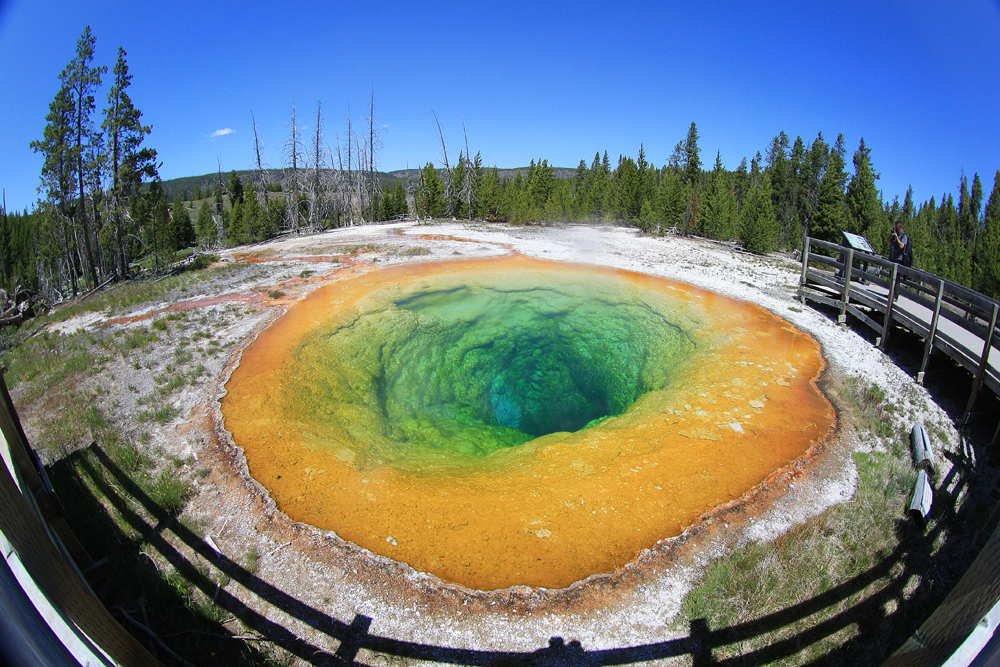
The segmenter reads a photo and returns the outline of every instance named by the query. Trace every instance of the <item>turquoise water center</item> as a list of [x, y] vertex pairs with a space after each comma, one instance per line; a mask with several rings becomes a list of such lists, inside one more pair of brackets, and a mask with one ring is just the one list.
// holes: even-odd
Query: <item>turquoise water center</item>
[[392, 293], [373, 294], [346, 323], [339, 318], [317, 328], [299, 347], [295, 384], [311, 388], [318, 415], [324, 412], [320, 404], [351, 402], [366, 415], [346, 427], [353, 431], [373, 429], [380, 438], [379, 459], [399, 461], [431, 450], [447, 450], [479, 457], [553, 433], [578, 431], [625, 412], [642, 394], [667, 387], [673, 368], [696, 348], [693, 337], [671, 318], [671, 310], [623, 282], [597, 271], [586, 280], [559, 280], [547, 273], [458, 285], [425, 283]]

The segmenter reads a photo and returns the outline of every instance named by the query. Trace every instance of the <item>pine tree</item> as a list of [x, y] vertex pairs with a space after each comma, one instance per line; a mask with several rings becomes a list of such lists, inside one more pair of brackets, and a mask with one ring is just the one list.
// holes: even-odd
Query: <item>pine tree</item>
[[133, 217], [141, 221], [144, 241], [146, 248], [152, 252], [154, 260], [154, 269], [159, 272], [161, 260], [173, 256], [170, 235], [170, 215], [165, 193], [159, 180], [153, 181], [141, 201], [138, 213], [133, 213]]
[[230, 242], [234, 245], [241, 245], [250, 242], [250, 236], [248, 220], [244, 214], [244, 201], [238, 200], [232, 204], [227, 231], [227, 236]]
[[700, 233], [712, 239], [730, 240], [736, 237], [737, 208], [735, 192], [731, 184], [731, 179], [724, 169], [721, 160], [721, 153], [717, 153], [717, 158], [704, 195], [704, 206], [700, 229]]
[[486, 220], [493, 221], [497, 220], [499, 216], [499, 207], [501, 195], [501, 185], [496, 167], [485, 169], [482, 177], [477, 180], [475, 199], [477, 203], [477, 216]]
[[[463, 189], [468, 171], [466, 167], [466, 158], [461, 150], [457, 161], [452, 171], [451, 176], [456, 195], [460, 195]], [[468, 213], [464, 196], [456, 196], [454, 206], [453, 216], [460, 219], [468, 216]]]
[[775, 249], [779, 240], [780, 231], [774, 212], [772, 200], [772, 190], [768, 174], [758, 172], [757, 161], [754, 159], [754, 167], [751, 173], [751, 185], [746, 202], [739, 216], [740, 232], [740, 240], [745, 249], [756, 254], [766, 254]]
[[688, 189], [683, 179], [683, 174], [677, 169], [666, 167], [661, 182], [656, 204], [656, 213], [660, 223], [659, 233], [663, 234], [670, 230], [676, 230], [683, 227], [685, 213], [687, 209]]
[[830, 158], [830, 151], [829, 146], [823, 139], [821, 131], [812, 144], [800, 171], [802, 192], [801, 196], [800, 213], [805, 235], [812, 235], [812, 226], [819, 204], [819, 195], [821, 183]]
[[198, 243], [204, 247], [214, 247], [217, 242], [217, 228], [212, 215], [212, 209], [207, 199], [204, 199], [198, 213], [196, 225], [196, 232]]
[[797, 246], [798, 238], [797, 222], [795, 218], [793, 195], [795, 183], [789, 156], [789, 138], [784, 131], [774, 138], [767, 154], [767, 172], [772, 184], [772, 202], [781, 232], [782, 243], [786, 246]]
[[913, 267], [925, 268], [929, 245], [928, 230], [924, 220], [917, 215], [915, 205], [913, 201], [912, 185], [907, 191], [899, 213], [899, 220], [903, 222], [905, 230], [911, 241], [913, 260]]
[[843, 134], [840, 134], [829, 155], [829, 162], [819, 187], [817, 208], [810, 232], [813, 237], [838, 244], [842, 241], [840, 231], [847, 228], [847, 214], [845, 209], [844, 190], [847, 179], [844, 160], [845, 151]]
[[1000, 298], [1000, 169], [995, 174], [994, 185], [984, 211], [984, 229], [977, 260], [980, 266], [980, 279], [978, 285], [980, 291], [994, 298]]
[[749, 178], [748, 165], [745, 156], [734, 174], [733, 184], [737, 199], [738, 206], [742, 208], [747, 194], [749, 190]]
[[234, 170], [231, 170], [231, 172], [228, 183], [227, 190], [230, 197], [230, 205], [233, 206], [238, 202], [242, 203], [244, 199], [244, 191], [242, 182], [240, 178]]
[[421, 176], [421, 184], [418, 188], [418, 199], [422, 205], [421, 216], [427, 218], [440, 217], [444, 215], [447, 202], [444, 199], [444, 184], [432, 162], [428, 162], [423, 169]]
[[620, 157], [618, 166], [614, 173], [613, 181], [614, 185], [613, 189], [614, 215], [620, 220], [628, 222], [636, 222], [639, 218], [642, 206], [641, 193], [641, 182], [636, 164], [631, 157]]
[[511, 222], [519, 224], [527, 222], [530, 215], [531, 205], [525, 182], [519, 170], [513, 178], [505, 184], [502, 205], [503, 216]]
[[531, 210], [537, 214], [541, 213], [544, 209], [555, 188], [555, 179], [553, 170], [547, 160], [540, 159], [536, 164], [533, 160], [526, 181], [527, 194]]
[[129, 245], [127, 240], [129, 223], [127, 213], [133, 200], [141, 194], [142, 181], [156, 177], [156, 150], [140, 146], [151, 130], [151, 126], [141, 124], [141, 112], [134, 107], [128, 92], [132, 78], [128, 68], [125, 49], [119, 47], [117, 61], [113, 70], [113, 82], [108, 95], [108, 105], [104, 111], [104, 120], [102, 124], [106, 139], [106, 157], [111, 177], [111, 186], [107, 195], [107, 214], [110, 219], [110, 235], [113, 241], [113, 253], [116, 257], [119, 276], [124, 278], [128, 273], [128, 265], [132, 258], [128, 251]]
[[849, 215], [848, 221], [849, 231], [866, 236], [880, 254], [888, 254], [888, 228], [884, 216], [884, 208], [874, 182], [880, 177], [872, 169], [869, 150], [862, 139], [853, 159], [855, 172], [848, 185], [846, 198]]
[[971, 244], [973, 241], [976, 226], [978, 221], [973, 220], [968, 182], [968, 180], [963, 172], [960, 178], [958, 213], [959, 219], [958, 223], [959, 227], [960, 236], [962, 240]]
[[49, 113], [46, 117], [47, 124], [41, 141], [33, 141], [29, 144], [32, 150], [44, 154], [39, 191], [43, 193], [48, 204], [43, 217], [45, 223], [50, 229], [49, 237], [60, 249], [61, 260], [50, 257], [50, 265], [57, 276], [64, 274], [57, 269], [57, 260], [65, 262], [65, 273], [74, 297], [78, 292], [77, 276], [72, 248], [69, 222], [77, 208], [70, 203], [76, 186], [76, 174], [74, 168], [74, 134], [73, 120], [75, 107], [70, 90], [64, 83], [49, 107]]
[[196, 239], [194, 229], [189, 212], [182, 202], [180, 196], [177, 196], [172, 204], [171, 219], [172, 236], [175, 250], [181, 250], [195, 245]]
[[687, 136], [683, 144], [683, 155], [681, 165], [685, 181], [690, 187], [700, 182], [702, 165], [700, 158], [700, 149], [697, 144], [699, 137], [695, 122], [692, 122], [689, 129]]
[[86, 205], [88, 148], [95, 139], [96, 131], [93, 124], [92, 115], [95, 109], [94, 93], [101, 86], [101, 76], [108, 71], [106, 67], [96, 67], [92, 66], [96, 41], [88, 25], [78, 42], [76, 55], [59, 76], [64, 86], [71, 92], [74, 105], [73, 118], [74, 139], [73, 158], [75, 165], [77, 189], [79, 196], [75, 219], [79, 222], [84, 244], [87, 277], [95, 287], [98, 281], [91, 239], [91, 230]]

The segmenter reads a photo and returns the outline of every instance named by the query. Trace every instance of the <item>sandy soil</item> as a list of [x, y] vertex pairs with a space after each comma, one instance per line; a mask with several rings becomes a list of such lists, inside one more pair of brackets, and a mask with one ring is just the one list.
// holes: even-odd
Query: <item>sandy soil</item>
[[[195, 309], [214, 323], [221, 353], [203, 363], [209, 380], [172, 396], [179, 418], [153, 431], [153, 442], [168, 456], [191, 458], [193, 466], [210, 468], [184, 513], [197, 519], [222, 553], [241, 563], [253, 546], [260, 555], [256, 576], [318, 613], [349, 625], [359, 614], [371, 618], [370, 634], [432, 646], [481, 650], [531, 651], [546, 647], [553, 636], [580, 643], [586, 651], [659, 643], [688, 635], [689, 628], [678, 620], [681, 599], [714, 557], [748, 541], [768, 540], [852, 495], [856, 479], [851, 453], [883, 448], [887, 444], [855, 429], [852, 416], [829, 391], [840, 419], [836, 438], [771, 478], [738, 503], [713, 511], [679, 537], [664, 541], [613, 574], [594, 577], [562, 590], [518, 588], [486, 593], [461, 589], [355, 547], [331, 533], [291, 522], [248, 475], [240, 452], [223, 428], [218, 402], [242, 349], [288, 305], [318, 286], [394, 263], [494, 256], [514, 251], [543, 259], [613, 266], [679, 280], [763, 306], [817, 339], [829, 365], [820, 385], [834, 389], [856, 375], [882, 388], [896, 405], [900, 431], [921, 420], [948, 435], [941, 448], [956, 451], [961, 444], [950, 419], [912, 379], [864, 339], [795, 300], [801, 265], [792, 257], [747, 255], [728, 245], [675, 237], [651, 238], [627, 228], [581, 226], [515, 227], [456, 223], [427, 226], [410, 223], [352, 228], [223, 252], [223, 261], [253, 265], [239, 279], [175, 303], [108, 318], [90, 315], [60, 324], [61, 331], [133, 326], [169, 307]], [[173, 348], [164, 343], [151, 349], [139, 367], [120, 358], [96, 379], [113, 388], [119, 419], [140, 410], [136, 398], [153, 390], [152, 368], [169, 358]], [[339, 642], [303, 620], [285, 603], [276, 604], [234, 582], [228, 591], [319, 649], [334, 652]], [[32, 414], [21, 410], [31, 438]], [[275, 289], [285, 293], [276, 300], [266, 295]], [[363, 660], [377, 664], [382, 658], [362, 655]]]

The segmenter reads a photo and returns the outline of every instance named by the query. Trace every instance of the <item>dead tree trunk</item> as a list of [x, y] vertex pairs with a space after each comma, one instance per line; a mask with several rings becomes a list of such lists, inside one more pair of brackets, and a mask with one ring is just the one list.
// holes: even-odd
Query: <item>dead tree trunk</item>
[[321, 224], [323, 202], [324, 196], [322, 185], [321, 172], [324, 163], [323, 148], [321, 101], [317, 101], [316, 124], [313, 136], [313, 172], [310, 193], [310, 225], [314, 230], [320, 228]]
[[447, 217], [454, 217], [455, 205], [455, 190], [452, 177], [452, 173], [447, 154], [445, 142], [440, 124], [435, 112], [431, 109], [433, 115], [438, 129], [445, 169], [447, 174], [446, 193], [448, 200], [448, 209], [446, 213]]
[[466, 127], [463, 119], [463, 132], [465, 143], [465, 162], [463, 172], [462, 194], [465, 198], [467, 209], [467, 219], [473, 220], [473, 202], [475, 198], [475, 182], [473, 176], [473, 166], [470, 155]]
[[371, 192], [370, 201], [370, 220], [374, 223], [376, 216], [376, 198], [378, 191], [375, 174], [375, 164], [376, 136], [374, 112], [374, 85], [372, 84], [369, 109], [369, 130], [368, 147], [369, 157], [368, 161], [369, 181], [369, 185]]
[[251, 111], [253, 125], [254, 143], [256, 159], [258, 170], [258, 176], [259, 186], [263, 194], [265, 210], [269, 203], [269, 178], [262, 164], [261, 148], [254, 116]]
[[291, 129], [291, 135], [285, 146], [285, 157], [284, 164], [291, 164], [291, 197], [288, 208], [291, 217], [289, 226], [296, 234], [300, 234], [299, 213], [299, 167], [305, 162], [301, 159], [303, 148], [300, 133], [298, 129], [296, 109], [294, 99], [293, 102], [290, 125]]

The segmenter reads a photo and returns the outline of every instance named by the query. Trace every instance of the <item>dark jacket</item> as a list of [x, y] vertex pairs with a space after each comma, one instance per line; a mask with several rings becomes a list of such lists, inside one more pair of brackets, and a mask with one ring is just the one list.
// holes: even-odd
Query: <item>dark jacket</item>
[[901, 248], [891, 234], [889, 243], [890, 245], [890, 260], [908, 267], [912, 266], [913, 257], [912, 252], [912, 243], [908, 236], [904, 231], [900, 239], [905, 247]]

